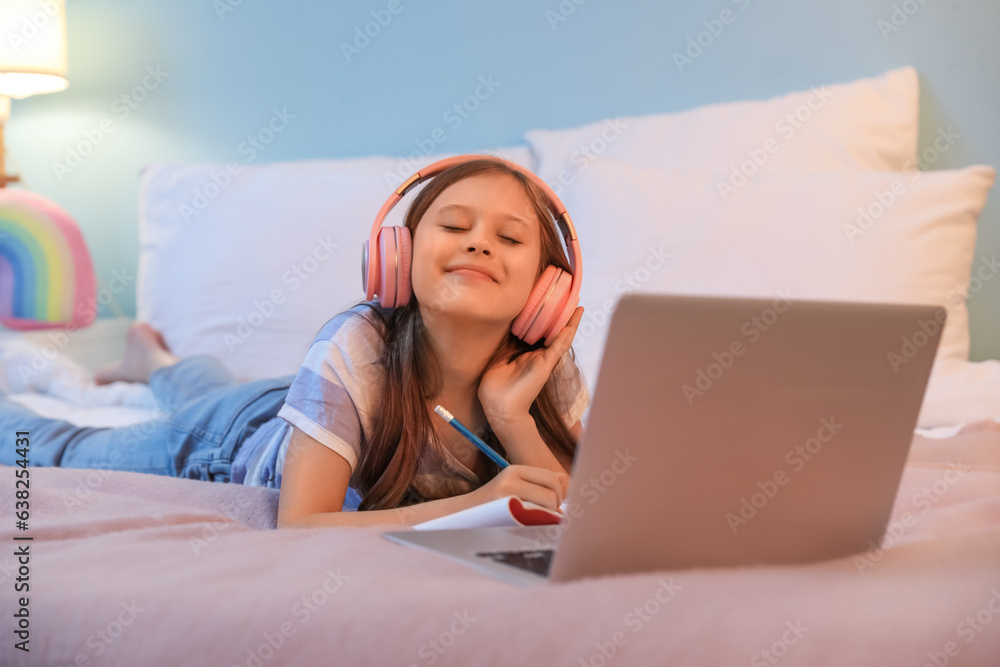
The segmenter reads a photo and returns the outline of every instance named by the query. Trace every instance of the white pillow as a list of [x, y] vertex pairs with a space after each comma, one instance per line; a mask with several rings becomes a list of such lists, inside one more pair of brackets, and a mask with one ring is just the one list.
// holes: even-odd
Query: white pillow
[[942, 304], [949, 316], [936, 358], [967, 359], [969, 347], [968, 321], [963, 292], [969, 281], [976, 234], [976, 221], [994, 179], [994, 168], [980, 165], [952, 171], [910, 172], [828, 172], [763, 174], [723, 203], [715, 188], [716, 177], [675, 170], [644, 170], [604, 159], [579, 175], [562, 197], [579, 235], [584, 267], [581, 301], [586, 310], [573, 345], [592, 389], [611, 314], [618, 296], [630, 291], [775, 297], [781, 289], [798, 298]]
[[536, 157], [539, 175], [558, 193], [589, 168], [598, 158], [617, 160], [637, 167], [715, 172], [724, 172], [726, 180], [751, 175], [759, 171], [796, 170], [834, 171], [839, 170], [911, 171], [916, 169], [918, 121], [918, 81], [915, 69], [906, 66], [877, 77], [819, 87], [762, 101], [743, 101], [710, 105], [675, 113], [610, 119], [571, 129], [529, 131], [524, 135]]
[[[365, 298], [361, 285], [361, 245], [368, 238], [376, 213], [394, 188], [416, 170], [445, 155], [409, 158], [378, 157], [346, 160], [319, 160], [256, 165], [186, 164], [152, 164], [142, 170], [140, 187], [140, 247], [137, 318], [160, 330], [176, 355], [210, 354], [218, 357], [239, 380], [247, 380], [295, 373], [313, 337], [330, 317]], [[532, 169], [531, 155], [526, 146], [490, 151]], [[403, 200], [390, 214], [388, 224], [400, 224], [409, 200]]]

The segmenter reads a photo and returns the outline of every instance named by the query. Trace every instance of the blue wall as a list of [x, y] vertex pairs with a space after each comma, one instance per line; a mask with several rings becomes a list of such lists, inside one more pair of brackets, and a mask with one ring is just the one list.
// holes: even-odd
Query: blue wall
[[[909, 64], [919, 71], [922, 89], [921, 147], [929, 146], [938, 127], [952, 125], [962, 138], [933, 168], [953, 168], [981, 162], [1000, 167], [1000, 87], [999, 3], [994, 0], [846, 0], [837, 3], [743, 0], [715, 0], [705, 3], [591, 0], [516, 1], [488, 3], [462, 1], [370, 0], [352, 2], [235, 0], [71, 0], [68, 5], [70, 88], [61, 93], [15, 101], [7, 132], [9, 154], [29, 188], [53, 198], [76, 216], [92, 249], [100, 286], [112, 284], [115, 274], [134, 277], [137, 263], [137, 191], [139, 167], [151, 161], [248, 161], [253, 151], [244, 142], [266, 125], [277, 107], [295, 116], [251, 161], [405, 154], [433, 144], [433, 152], [467, 151], [518, 143], [527, 128], [571, 126], [606, 117], [672, 111], [718, 101], [767, 97], [824, 83], [846, 81]], [[970, 299], [974, 359], [1000, 356], [1000, 280], [994, 280]], [[728, 7], [737, 17], [693, 63], [679, 72], [671, 55]], [[1000, 194], [994, 192], [982, 219], [976, 259], [1000, 251]], [[459, 121], [445, 112], [474, 91], [481, 77], [499, 84], [475, 112]], [[346, 55], [343, 49], [374, 15], [387, 24], [364, 47]], [[135, 313], [134, 279], [99, 316]], [[67, 161], [67, 152], [88, 136], [101, 142], [69, 172], [53, 167]], [[447, 135], [440, 143], [430, 138], [437, 127]]]

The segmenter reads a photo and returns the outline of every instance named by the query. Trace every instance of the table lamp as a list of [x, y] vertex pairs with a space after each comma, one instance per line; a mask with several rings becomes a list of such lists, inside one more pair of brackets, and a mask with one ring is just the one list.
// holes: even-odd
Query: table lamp
[[4, 157], [3, 129], [9, 115], [11, 98], [22, 99], [31, 95], [60, 91], [67, 87], [67, 70], [65, 12], [63, 0], [3, 0], [0, 5], [0, 40], [0, 187], [20, 179], [16, 176], [7, 176]]
[[11, 98], [21, 99], [34, 94], [57, 92], [67, 87], [67, 52], [64, 2], [60, 0], [0, 0], [0, 324], [8, 328], [22, 330], [89, 326], [96, 316], [95, 281], [90, 256], [79, 229], [72, 217], [57, 205], [37, 193], [6, 188], [7, 184], [21, 180], [17, 175], [7, 176], [4, 157], [3, 128], [9, 115]]

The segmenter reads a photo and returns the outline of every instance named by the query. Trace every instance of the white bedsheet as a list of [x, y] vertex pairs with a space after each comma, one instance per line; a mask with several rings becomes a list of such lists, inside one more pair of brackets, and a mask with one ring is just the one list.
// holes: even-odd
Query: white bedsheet
[[144, 383], [117, 382], [101, 386], [94, 383], [92, 374], [67, 355], [58, 352], [53, 355], [42, 346], [24, 341], [5, 341], [0, 344], [0, 396], [5, 396], [45, 416], [67, 420], [83, 426], [123, 426], [149, 419], [159, 414], [151, 389]]

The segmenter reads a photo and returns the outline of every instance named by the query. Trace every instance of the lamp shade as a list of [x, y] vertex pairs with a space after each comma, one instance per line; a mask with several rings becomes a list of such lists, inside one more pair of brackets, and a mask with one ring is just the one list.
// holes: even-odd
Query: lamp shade
[[67, 87], [67, 57], [64, 0], [0, 0], [0, 88], [0, 94], [19, 99], [30, 95], [60, 91]]

